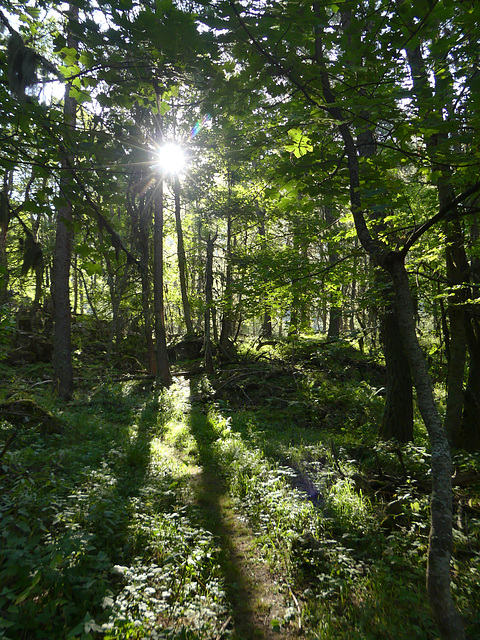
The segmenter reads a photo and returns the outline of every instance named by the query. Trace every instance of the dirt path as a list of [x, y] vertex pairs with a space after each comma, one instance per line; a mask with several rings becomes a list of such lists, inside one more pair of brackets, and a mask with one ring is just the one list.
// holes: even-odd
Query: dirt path
[[[295, 599], [293, 594], [282, 593], [277, 582], [258, 552], [256, 545], [257, 541], [252, 531], [239, 515], [222, 479], [223, 471], [213, 444], [218, 436], [207, 420], [193, 420], [189, 396], [198, 393], [193, 381], [180, 381], [178, 387], [183, 395], [184, 416], [190, 416], [188, 430], [195, 440], [197, 457], [196, 466], [189, 478], [189, 485], [192, 490], [191, 497], [198, 506], [202, 526], [215, 536], [220, 550], [219, 561], [225, 582], [226, 599], [230, 605], [231, 613], [216, 639], [220, 640], [228, 630], [230, 640], [301, 640], [304, 636], [299, 626], [299, 615], [289, 624], [284, 623], [286, 609]], [[298, 603], [294, 603], [298, 612]]]
[[237, 640], [277, 640], [281, 638], [298, 639], [304, 637], [299, 628], [298, 620], [288, 626], [279, 628], [275, 621], [283, 621], [285, 614], [285, 599], [264, 561], [257, 554], [255, 546], [255, 538], [246, 524], [240, 519], [216, 474], [210, 470], [203, 470], [198, 477], [196, 489], [197, 501], [208, 521], [208, 527], [219, 540], [220, 552], [220, 561], [225, 579], [226, 594], [232, 609], [232, 615], [226, 628], [234, 631], [233, 637]]

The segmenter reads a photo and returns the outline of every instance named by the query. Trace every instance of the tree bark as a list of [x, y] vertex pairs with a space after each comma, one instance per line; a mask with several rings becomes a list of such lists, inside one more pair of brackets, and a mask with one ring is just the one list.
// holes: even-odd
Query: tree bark
[[9, 275], [7, 253], [7, 236], [10, 219], [10, 210], [8, 192], [8, 185], [7, 172], [5, 172], [3, 189], [0, 192], [0, 304], [6, 303], [8, 296], [8, 291]]
[[[468, 260], [465, 251], [463, 233], [460, 221], [456, 219], [444, 224], [446, 272], [449, 285], [453, 289], [447, 300], [447, 310], [450, 326], [450, 336], [448, 356], [448, 367], [446, 384], [447, 394], [446, 412], [444, 425], [453, 446], [459, 446], [461, 438], [462, 413], [464, 401], [464, 379], [467, 347], [466, 340], [466, 319], [464, 303], [468, 296]], [[407, 48], [407, 56], [413, 83], [413, 92], [419, 112], [429, 123], [432, 119], [440, 124], [443, 120], [443, 110], [453, 113], [452, 105], [445, 101], [438, 103], [437, 94], [442, 97], [449, 95], [448, 87], [452, 82], [448, 73], [442, 67], [442, 80], [438, 77], [434, 69], [435, 97], [427, 79], [430, 72], [426, 68], [421, 49], [419, 45], [415, 49]], [[448, 144], [448, 133], [436, 133], [432, 135], [424, 135], [424, 143], [429, 157], [440, 176], [436, 184], [440, 209], [453, 200], [455, 195], [451, 182], [451, 168], [442, 163], [443, 152], [437, 150], [440, 143]]]
[[205, 299], [205, 320], [204, 357], [205, 369], [208, 374], [214, 374], [211, 333], [211, 314], [213, 298], [213, 264], [214, 244], [216, 240], [217, 234], [213, 237], [209, 234], [207, 240], [206, 258]]
[[480, 321], [478, 307], [477, 305], [471, 305], [467, 310], [466, 316], [467, 318], [466, 330], [469, 354], [469, 372], [465, 394], [464, 410], [462, 422], [461, 439], [460, 445], [468, 451], [475, 452], [480, 450]]
[[[232, 334], [233, 322], [233, 305], [232, 282], [231, 246], [232, 240], [232, 219], [229, 202], [229, 208], [227, 218], [226, 261], [225, 283], [224, 296], [224, 305], [222, 318], [219, 344], [222, 351], [227, 356], [230, 349], [230, 338]], [[230, 177], [229, 179], [229, 190], [230, 188]]]
[[427, 588], [429, 599], [442, 640], [461, 640], [465, 638], [463, 622], [453, 603], [450, 587], [450, 566], [452, 542], [452, 468], [448, 439], [434, 401], [433, 391], [425, 359], [417, 338], [414, 319], [414, 310], [408, 277], [403, 261], [396, 254], [388, 267], [393, 280], [399, 312], [399, 325], [403, 344], [407, 352], [416, 392], [419, 409], [429, 434], [431, 445], [432, 492], [431, 497], [431, 524], [429, 542], [427, 576]]
[[138, 218], [139, 232], [138, 243], [140, 258], [141, 297], [145, 339], [147, 351], [148, 365], [148, 373], [156, 375], [157, 371], [157, 365], [155, 348], [153, 336], [151, 301], [151, 291], [149, 275], [149, 234], [152, 210], [150, 205], [147, 207], [143, 196], [139, 203], [139, 213]]
[[155, 187], [154, 210], [154, 297], [155, 329], [157, 360], [157, 377], [164, 385], [169, 386], [172, 382], [167, 348], [164, 301], [163, 253], [163, 178], [160, 176]]
[[380, 429], [380, 436], [384, 439], [394, 439], [400, 442], [408, 442], [413, 440], [413, 403], [412, 382], [409, 363], [403, 343], [399, 340], [400, 330], [397, 305], [394, 301], [383, 312], [380, 324], [380, 338], [386, 363], [387, 376], [385, 406]]
[[[268, 303], [264, 310], [261, 331], [261, 337], [265, 339], [271, 339], [273, 334], [272, 325], [272, 320]], [[257, 201], [256, 206], [259, 219], [259, 225], [258, 229], [261, 248], [265, 251], [267, 246], [265, 222], [265, 211], [260, 208]]]
[[191, 318], [191, 310], [188, 296], [187, 275], [186, 258], [185, 253], [183, 233], [181, 218], [180, 193], [180, 181], [178, 175], [174, 175], [173, 183], [175, 206], [175, 215], [177, 239], [177, 251], [180, 283], [183, 311], [187, 335], [193, 334], [194, 330]]
[[[332, 304], [332, 300], [330, 298], [329, 305], [329, 318], [327, 335], [327, 339], [338, 339], [340, 335], [340, 330], [342, 319], [342, 309], [335, 303]], [[334, 223], [334, 216], [330, 202], [324, 204], [323, 208], [325, 221], [330, 228]], [[339, 258], [338, 252], [333, 248], [332, 243], [328, 243], [328, 261], [330, 265], [335, 264]], [[341, 285], [339, 285], [339, 289], [341, 289]]]
[[[52, 290], [54, 306], [54, 344], [53, 361], [54, 373], [53, 378], [55, 391], [62, 399], [70, 399], [73, 392], [73, 378], [71, 332], [70, 284], [71, 247], [73, 238], [72, 225], [72, 207], [68, 188], [70, 181], [66, 174], [71, 163], [67, 150], [68, 140], [64, 140], [63, 158], [61, 162], [62, 168], [62, 176], [60, 182], [60, 193], [66, 202], [64, 206], [60, 207], [57, 214]], [[76, 100], [69, 95], [71, 85], [67, 84], [65, 93], [64, 106], [64, 119], [67, 128], [76, 129]], [[69, 26], [67, 38], [67, 47], [77, 49], [78, 44]], [[68, 14], [70, 23], [78, 21], [78, 8], [70, 4]]]
[[[427, 591], [431, 607], [441, 635], [442, 640], [464, 640], [465, 634], [462, 620], [454, 605], [450, 588], [450, 565], [452, 538], [452, 490], [451, 477], [452, 473], [449, 443], [434, 401], [433, 391], [425, 359], [416, 335], [414, 307], [407, 274], [404, 264], [404, 252], [393, 252], [381, 241], [372, 237], [366, 223], [364, 210], [362, 206], [360, 172], [356, 146], [348, 124], [332, 90], [323, 52], [320, 30], [317, 26], [315, 36], [315, 56], [320, 68], [320, 76], [323, 92], [331, 117], [340, 123], [338, 128], [343, 141], [347, 159], [350, 183], [350, 203], [357, 235], [363, 247], [376, 263], [387, 271], [392, 278], [396, 299], [401, 340], [409, 361], [410, 369], [417, 395], [418, 405], [430, 439], [432, 452], [431, 457], [432, 484], [431, 505], [431, 526], [429, 540], [427, 578]], [[319, 5], [315, 2], [314, 10], [319, 12]]]
[[[469, 357], [469, 372], [465, 394], [464, 409], [461, 433], [461, 446], [470, 452], [480, 451], [480, 312], [478, 304], [469, 304], [466, 308], [465, 316], [466, 324], [466, 333]], [[471, 297], [478, 300], [480, 296], [480, 258], [474, 256], [471, 261], [470, 279], [472, 292]], [[473, 245], [477, 244], [480, 236], [477, 216], [475, 216], [471, 229], [470, 240]]]

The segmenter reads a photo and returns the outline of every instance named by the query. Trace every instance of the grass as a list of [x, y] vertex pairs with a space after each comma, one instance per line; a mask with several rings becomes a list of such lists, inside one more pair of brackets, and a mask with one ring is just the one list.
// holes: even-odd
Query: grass
[[[1, 463], [0, 522], [0, 636], [1, 640], [127, 638], [251, 640], [261, 638], [434, 640], [437, 636], [425, 596], [425, 568], [428, 537], [428, 449], [418, 444], [399, 448], [393, 443], [376, 444], [375, 429], [383, 403], [371, 390], [379, 385], [359, 376], [351, 349], [335, 345], [335, 354], [313, 342], [295, 346], [296, 369], [288, 370], [289, 354], [270, 353], [271, 362], [259, 371], [258, 362], [244, 361], [240, 368], [214, 377], [177, 378], [169, 390], [133, 381], [85, 383], [68, 405], [58, 404], [43, 385], [33, 386], [27, 372], [15, 372], [6, 391], [34, 399], [61, 419], [62, 432], [42, 435], [36, 423], [23, 423]], [[478, 583], [480, 579], [480, 501], [477, 487], [456, 488], [456, 530], [452, 569], [454, 597], [466, 618], [470, 638], [480, 635]], [[462, 454], [455, 459], [459, 469], [479, 471], [479, 457]], [[5, 421], [0, 422], [0, 449], [15, 427]]]

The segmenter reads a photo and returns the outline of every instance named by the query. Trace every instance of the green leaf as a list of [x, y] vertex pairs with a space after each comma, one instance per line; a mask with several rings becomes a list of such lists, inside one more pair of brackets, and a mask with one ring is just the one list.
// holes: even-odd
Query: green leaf
[[99, 264], [90, 262], [86, 262], [81, 265], [81, 268], [90, 276], [97, 275], [101, 275], [102, 273], [102, 266]]
[[287, 133], [292, 140], [292, 144], [285, 145], [284, 149], [294, 154], [297, 159], [308, 153], [313, 151], [313, 146], [311, 143], [310, 138], [304, 135], [300, 129], [290, 129]]
[[91, 97], [89, 93], [83, 90], [80, 90], [74, 87], [71, 87], [69, 92], [69, 96], [74, 99], [80, 104], [91, 101]]
[[41, 10], [39, 9], [41, 8], [24, 6], [24, 10], [33, 18], [38, 19], [40, 16]]

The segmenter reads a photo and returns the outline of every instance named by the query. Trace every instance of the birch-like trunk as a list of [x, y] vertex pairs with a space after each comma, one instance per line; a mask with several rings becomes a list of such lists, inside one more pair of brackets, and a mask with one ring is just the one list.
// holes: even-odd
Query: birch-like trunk
[[[404, 261], [405, 257], [402, 252], [391, 251], [387, 245], [372, 236], [366, 224], [365, 210], [362, 206], [362, 189], [357, 149], [349, 126], [331, 86], [324, 56], [320, 28], [315, 29], [315, 47], [316, 59], [320, 69], [320, 75], [324, 98], [332, 118], [340, 123], [338, 129], [343, 141], [349, 171], [350, 203], [358, 238], [366, 252], [371, 256], [375, 263], [387, 271], [392, 278], [396, 299], [401, 340], [409, 361], [412, 378], [417, 394], [417, 402], [429, 436], [432, 451], [431, 456], [432, 491], [431, 498], [431, 526], [429, 540], [427, 578], [427, 591], [430, 603], [442, 640], [464, 640], [465, 634], [462, 620], [454, 605], [451, 593], [450, 567], [452, 536], [452, 510], [451, 457], [449, 443], [435, 401], [425, 358], [418, 341], [416, 333], [413, 301]], [[314, 9], [319, 12], [319, 5], [315, 2]]]

